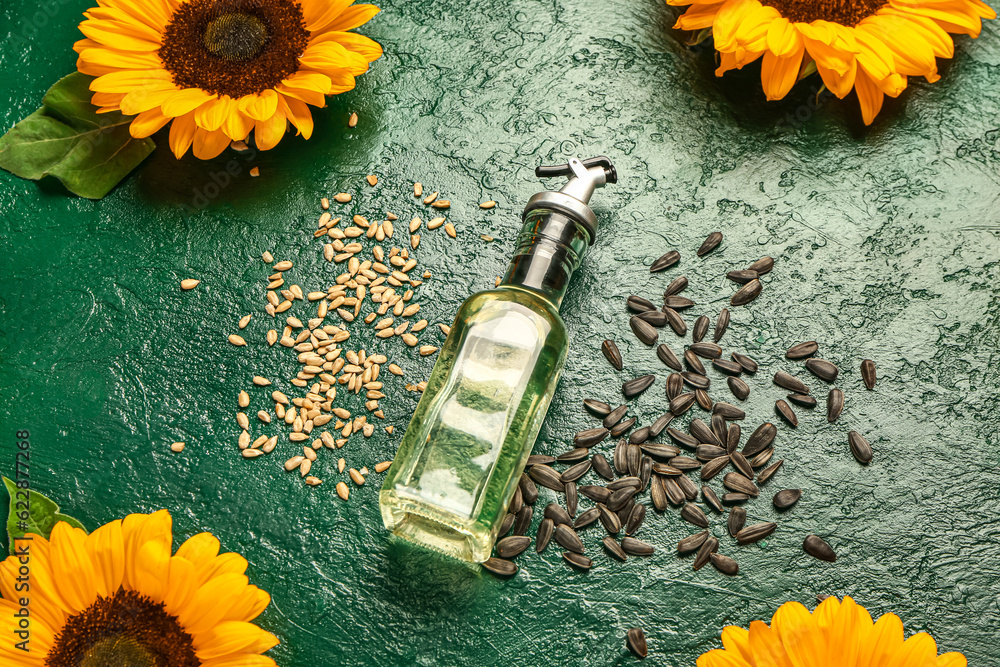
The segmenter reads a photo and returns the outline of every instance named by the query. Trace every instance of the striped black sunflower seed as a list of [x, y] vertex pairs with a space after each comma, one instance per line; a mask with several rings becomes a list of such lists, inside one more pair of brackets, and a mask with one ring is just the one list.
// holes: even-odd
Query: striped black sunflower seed
[[621, 543], [622, 550], [627, 554], [638, 556], [645, 556], [652, 555], [656, 549], [652, 545], [628, 536], [622, 538]]
[[727, 330], [730, 322], [730, 313], [727, 308], [723, 308], [718, 315], [715, 326], [713, 337], [714, 342], [718, 343], [722, 338]]
[[555, 462], [555, 457], [548, 455], [531, 455], [528, 459], [526, 465], [530, 467], [536, 465], [548, 465]]
[[803, 547], [806, 553], [818, 559], [829, 562], [835, 562], [837, 557], [835, 553], [828, 543], [818, 536], [810, 534], [806, 537], [803, 543]]
[[637, 445], [631, 444], [627, 446], [626, 457], [629, 475], [637, 478], [641, 460], [641, 448]]
[[726, 380], [730, 390], [737, 399], [743, 401], [748, 397], [750, 390], [749, 386], [740, 378], [735, 376], [731, 376]]
[[673, 428], [668, 428], [667, 433], [671, 438], [680, 445], [689, 449], [695, 449], [699, 443], [697, 439], [691, 435], [682, 432]]
[[723, 495], [721, 499], [724, 505], [732, 505], [748, 501], [750, 497], [746, 494], [742, 493], [731, 492]]
[[710, 379], [703, 374], [691, 371], [686, 371], [681, 373], [684, 383], [696, 389], [701, 389], [706, 390], [710, 387], [711, 383]]
[[636, 316], [655, 327], [661, 328], [667, 325], [667, 318], [665, 313], [657, 310], [653, 310], [640, 313]]
[[834, 422], [842, 413], [844, 406], [844, 392], [838, 388], [832, 388], [827, 397], [827, 418], [830, 423]]
[[693, 458], [682, 456], [672, 458], [668, 463], [673, 467], [684, 471], [695, 470], [701, 467], [701, 463]]
[[556, 461], [563, 463], [571, 463], [581, 461], [589, 456], [590, 450], [586, 448], [575, 448], [557, 456]]
[[734, 293], [731, 299], [731, 305], [736, 306], [744, 305], [753, 301], [759, 296], [762, 290], [762, 284], [758, 278], [747, 283]]
[[768, 256], [764, 256], [750, 265], [747, 269], [757, 271], [758, 275], [763, 275], [771, 271], [774, 265], [774, 259]]
[[574, 447], [589, 448], [603, 441], [609, 434], [608, 428], [598, 427], [597, 428], [589, 429], [576, 433], [574, 437]]
[[788, 394], [787, 398], [792, 402], [799, 406], [811, 408], [816, 406], [817, 404], [816, 398], [808, 394]]
[[508, 505], [507, 511], [516, 514], [520, 510], [523, 505], [523, 499], [520, 488], [518, 485]]
[[745, 284], [750, 282], [759, 278], [759, 275], [756, 271], [747, 269], [749, 270], [737, 270], [728, 272], [726, 275], [728, 279], [739, 284]]
[[521, 491], [523, 502], [527, 505], [534, 505], [538, 497], [538, 492], [537, 487], [530, 477], [526, 473], [522, 473], [519, 483], [519, 487]]
[[544, 508], [543, 515], [546, 518], [552, 519], [556, 525], [565, 524], [572, 525], [572, 518], [565, 508], [556, 503], [550, 503]]
[[694, 570], [700, 570], [703, 566], [709, 562], [711, 554], [717, 550], [719, 543], [718, 539], [713, 536], [709, 536], [701, 546], [695, 558], [693, 565]]
[[685, 472], [665, 463], [654, 462], [653, 467], [653, 472], [659, 475], [672, 476], [677, 476], [681, 475]]
[[632, 295], [626, 298], [626, 306], [631, 312], [638, 313], [651, 310], [655, 310], [654, 304], [645, 298], [638, 296]]
[[734, 352], [731, 355], [732, 360], [740, 364], [747, 373], [756, 373], [759, 367], [756, 361], [746, 355]]
[[554, 527], [553, 539], [564, 548], [569, 551], [582, 554], [584, 550], [584, 546], [581, 540], [575, 531], [571, 528], [569, 524], [559, 524]]
[[712, 251], [721, 243], [723, 236], [721, 232], [716, 231], [709, 234], [696, 253], [700, 257]]
[[623, 360], [620, 352], [614, 341], [609, 339], [603, 341], [601, 347], [602, 353], [608, 361], [615, 369], [619, 371], [623, 369]]
[[597, 503], [606, 503], [610, 497], [611, 491], [605, 487], [593, 485], [583, 485], [578, 487], [578, 493]]
[[512, 576], [517, 572], [518, 566], [513, 562], [501, 558], [491, 557], [482, 563], [483, 567], [493, 573], [500, 576]]
[[693, 501], [697, 499], [698, 495], [698, 488], [690, 478], [684, 475], [674, 478], [678, 486], [688, 501]]
[[596, 417], [602, 418], [608, 415], [612, 408], [606, 403], [593, 399], [584, 399], [584, 408], [591, 414]]
[[631, 487], [624, 487], [613, 492], [607, 503], [608, 511], [616, 512], [626, 505], [637, 493], [637, 488]]
[[616, 513], [610, 510], [604, 504], [598, 504], [598, 508], [600, 512], [599, 520], [610, 535], [617, 535], [621, 529], [621, 523]]
[[727, 528], [731, 536], [735, 538], [740, 531], [745, 526], [747, 513], [742, 507], [732, 507], [729, 511], [727, 522]]
[[721, 446], [725, 447], [728, 440], [728, 424], [724, 416], [718, 413], [713, 407], [713, 413], [711, 419], [711, 429], [713, 432], [719, 439]]
[[704, 443], [711, 444], [721, 448], [722, 443], [715, 433], [699, 417], [691, 421], [689, 425], [689, 430], [692, 436], [696, 439], [699, 444]]
[[675, 295], [687, 288], [688, 284], [688, 279], [684, 276], [679, 276], [670, 283], [665, 290], [663, 296], [665, 297]]
[[808, 357], [815, 353], [818, 349], [818, 345], [816, 341], [808, 341], [793, 345], [785, 353], [786, 358], [791, 359], [800, 359]]
[[523, 535], [516, 535], [503, 538], [496, 543], [496, 549], [497, 553], [500, 558], [509, 559], [521, 554], [527, 549], [531, 542], [531, 538]]
[[745, 411], [731, 404], [723, 402], [717, 402], [713, 409], [713, 414], [719, 415], [727, 420], [741, 420], [745, 419]]
[[560, 474], [552, 468], [547, 466], [536, 465], [531, 467], [528, 473], [534, 482], [552, 490], [559, 492], [563, 492], [563, 483]]
[[633, 653], [637, 657], [641, 659], [645, 658], [648, 654], [645, 636], [641, 628], [635, 627], [628, 630], [626, 639], [628, 647]]
[[664, 491], [670, 504], [676, 506], [680, 506], [684, 503], [686, 499], [682, 491], [673, 477], [666, 477], [661, 480]]
[[622, 477], [606, 485], [608, 490], [613, 492], [625, 488], [633, 488], [637, 490], [641, 487], [641, 481], [638, 476], [625, 476], [627, 477]]
[[752, 433], [742, 451], [744, 456], [751, 457], [769, 447], [774, 440], [777, 432], [776, 428], [773, 424], [768, 422], [761, 425]]
[[641, 450], [650, 456], [658, 458], [667, 459], [677, 456], [680, 452], [680, 448], [671, 445], [656, 443], [645, 443], [641, 445]]
[[729, 576], [737, 576], [739, 569], [739, 567], [736, 561], [729, 557], [721, 554], [713, 553], [709, 556], [714, 567], [720, 572]]
[[680, 373], [672, 373], [668, 375], [666, 383], [666, 394], [668, 401], [672, 400], [683, 393], [683, 389], [684, 379]]
[[615, 470], [620, 474], [624, 474], [627, 473], [627, 444], [624, 439], [619, 441], [615, 448], [613, 456], [613, 462]]
[[710, 444], [699, 444], [696, 450], [696, 456], [699, 460], [707, 462], [720, 457], [724, 457], [728, 455], [727, 451], [725, 448]]
[[562, 474], [563, 483], [575, 481], [587, 473], [592, 465], [590, 460], [584, 460], [566, 469]]
[[760, 487], [767, 482], [776, 473], [783, 463], [783, 459], [779, 459], [761, 471], [757, 476], [757, 483]]
[[525, 535], [530, 525], [533, 515], [533, 507], [530, 505], [523, 505], [515, 516], [515, 521], [513, 527], [513, 535]]
[[742, 366], [736, 362], [720, 359], [715, 359], [711, 361], [715, 368], [729, 375], [738, 376], [744, 370]]
[[873, 451], [869, 443], [861, 434], [853, 430], [848, 433], [849, 445], [853, 456], [861, 463], [867, 465], [873, 460]]
[[798, 419], [794, 412], [787, 402], [780, 399], [776, 401], [775, 406], [776, 412], [787, 421], [790, 426], [794, 427], [798, 427]]
[[727, 451], [731, 454], [737, 450], [741, 436], [741, 428], [739, 424], [734, 423], [729, 425], [727, 445]]
[[639, 395], [651, 386], [655, 380], [655, 375], [649, 374], [631, 380], [624, 383], [622, 387], [622, 392], [626, 399], [630, 399]]
[[775, 494], [772, 501], [776, 509], [783, 510], [789, 508], [795, 504], [801, 498], [802, 492], [800, 489], [785, 489]]
[[513, 525], [516, 518], [514, 514], [507, 512], [505, 516], [501, 523], [498, 533], [498, 535], [506, 535], [511, 529]]
[[666, 494], [663, 488], [663, 484], [659, 476], [651, 476], [650, 485], [650, 497], [654, 507], [657, 511], [662, 512], [666, 509], [668, 502]]
[[668, 323], [678, 336], [685, 336], [687, 331], [687, 324], [676, 310], [665, 305], [661, 310], [666, 315]]
[[676, 415], [681, 415], [687, 411], [695, 401], [695, 397], [693, 393], [685, 393], [677, 396], [669, 402], [669, 411]]
[[665, 296], [664, 303], [665, 307], [675, 310], [687, 308], [694, 305], [694, 301], [686, 297], [675, 295]]
[[774, 448], [768, 448], [753, 457], [750, 461], [752, 467], [759, 468], [767, 464], [772, 457], [774, 452]]
[[574, 530], [578, 530], [592, 524], [598, 520], [600, 513], [599, 508], [593, 507], [586, 510], [579, 515], [574, 522], [573, 526]]
[[734, 466], [742, 475], [749, 479], [754, 479], [754, 472], [750, 463], [742, 453], [734, 451], [731, 455], [731, 459]]
[[806, 368], [819, 378], [827, 382], [834, 382], [839, 374], [839, 368], [834, 364], [826, 360], [815, 358], [809, 358], [805, 363]]
[[674, 415], [668, 411], [657, 418], [649, 428], [649, 438], [658, 438], [673, 419]]
[[715, 492], [709, 486], [702, 486], [701, 493], [704, 502], [716, 512], [721, 514], [723, 511], [723, 507], [721, 501]]
[[652, 469], [653, 461], [651, 457], [647, 456], [643, 456], [640, 463], [639, 475], [642, 485], [640, 488], [640, 492], [645, 490], [645, 489], [648, 484], [652, 474]]
[[708, 481], [715, 477], [720, 472], [730, 463], [730, 456], [721, 456], [705, 463], [701, 470], [701, 477], [702, 481]]
[[810, 389], [800, 380], [783, 371], [779, 371], [774, 374], [773, 383], [795, 393], [806, 394], [810, 394]]
[[704, 530], [684, 538], [679, 541], [677, 546], [677, 550], [679, 554], [689, 553], [701, 547], [709, 536], [709, 530]]
[[697, 355], [706, 359], [717, 359], [721, 357], [722, 351], [721, 347], [715, 343], [705, 342], [694, 342], [688, 348]]
[[655, 327], [641, 318], [633, 315], [628, 321], [633, 332], [640, 341], [647, 345], [651, 345], [655, 344], [658, 338], [658, 334]]
[[631, 429], [636, 422], [638, 418], [632, 417], [616, 424], [615, 426], [611, 428], [610, 433], [613, 438], [618, 438]]
[[671, 250], [661, 256], [652, 263], [650, 267], [650, 272], [660, 272], [672, 266], [678, 262], [680, 258], [679, 252], [675, 250]]
[[759, 494], [759, 490], [750, 479], [737, 472], [726, 473], [723, 479], [724, 486], [732, 491], [745, 494], [756, 498]]
[[684, 352], [684, 360], [685, 364], [690, 371], [703, 376], [706, 375], [705, 368], [703, 364], [696, 354], [690, 350]]
[[535, 541], [537, 554], [543, 552], [547, 546], [553, 534], [555, 523], [550, 519], [546, 518], [541, 521], [537, 532]]
[[609, 429], [619, 422], [624, 417], [628, 410], [628, 405], [622, 404], [607, 414], [602, 423], [604, 427]]
[[876, 383], [876, 370], [875, 361], [868, 359], [864, 359], [861, 364], [861, 372], [864, 383], [868, 390], [872, 390]]
[[665, 344], [659, 344], [656, 350], [658, 358], [667, 366], [679, 372], [683, 370], [680, 361], [670, 347]]
[[607, 460], [603, 454], [597, 453], [599, 454], [594, 454], [591, 460], [594, 471], [603, 478], [610, 481], [614, 479], [614, 472]]
[[565, 561], [575, 568], [583, 570], [589, 570], [592, 566], [592, 561], [590, 558], [576, 552], [568, 551], [561, 554]]
[[681, 517], [685, 520], [693, 524], [702, 528], [708, 528], [709, 524], [708, 520], [703, 511], [696, 505], [688, 503], [683, 506], [681, 513]]
[[697, 318], [692, 329], [692, 337], [694, 342], [697, 343], [703, 340], [708, 331], [710, 321], [707, 316], [702, 315]]
[[738, 532], [736, 537], [739, 544], [743, 545], [753, 543], [765, 538], [772, 534], [778, 525], [772, 522], [763, 522], [744, 527]]
[[642, 504], [636, 504], [632, 509], [625, 524], [625, 531], [627, 535], [632, 535], [638, 531], [645, 517], [646, 511], [646, 506]]
[[696, 401], [702, 409], [710, 412], [714, 404], [714, 403], [708, 393], [703, 389], [695, 389], [694, 393]]
[[609, 555], [618, 560], [623, 562], [627, 560], [627, 555], [621, 548], [617, 541], [610, 535], [603, 537], [602, 543]]

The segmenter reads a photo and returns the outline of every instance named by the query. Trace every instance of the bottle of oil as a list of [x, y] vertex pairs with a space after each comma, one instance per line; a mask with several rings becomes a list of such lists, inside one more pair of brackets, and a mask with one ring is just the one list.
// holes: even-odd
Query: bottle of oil
[[566, 165], [536, 168], [537, 177], [570, 176], [560, 191], [546, 191], [533, 195], [525, 209], [516, 251], [500, 286], [470, 296], [461, 306], [381, 489], [380, 506], [384, 523], [394, 534], [466, 561], [481, 562], [489, 558], [500, 527], [550, 403], [565, 360], [568, 336], [559, 309], [572, 275], [589, 244], [595, 241], [598, 220], [587, 204], [595, 188], [617, 181], [616, 171], [607, 157], [573, 159]]

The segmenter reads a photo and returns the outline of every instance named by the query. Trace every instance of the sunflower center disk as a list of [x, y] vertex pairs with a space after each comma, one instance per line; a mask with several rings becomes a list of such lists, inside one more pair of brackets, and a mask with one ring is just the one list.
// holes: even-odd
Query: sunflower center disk
[[846, 26], [852, 27], [868, 16], [874, 15], [877, 11], [888, 3], [883, 0], [761, 0], [762, 4], [773, 7], [779, 11], [782, 16], [793, 22], [809, 23], [816, 20], [822, 20]]
[[250, 14], [239, 12], [224, 14], [208, 22], [204, 37], [204, 43], [207, 50], [214, 55], [229, 61], [245, 61], [256, 57], [265, 46], [268, 36], [266, 27], [260, 19]]
[[134, 591], [121, 589], [108, 598], [100, 597], [88, 608], [70, 618], [56, 636], [45, 662], [45, 667], [199, 667], [200, 663], [195, 653], [191, 637], [180, 625], [177, 618], [167, 613], [162, 605]]
[[197, 88], [207, 92], [236, 98], [273, 88], [298, 70], [298, 59], [306, 49], [310, 36], [299, 4], [292, 0], [189, 0], [179, 5], [164, 30], [162, 46], [157, 52], [175, 85], [181, 88]]

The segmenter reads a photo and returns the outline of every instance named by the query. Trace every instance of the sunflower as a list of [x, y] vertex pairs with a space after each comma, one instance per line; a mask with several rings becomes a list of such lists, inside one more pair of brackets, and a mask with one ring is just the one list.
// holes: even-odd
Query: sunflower
[[[248, 583], [245, 558], [233, 553], [219, 555], [219, 540], [205, 532], [186, 540], [172, 556], [171, 516], [165, 509], [150, 515], [135, 514], [102, 526], [89, 535], [60, 521], [47, 539], [35, 534], [15, 545], [28, 548], [25, 556], [12, 555], [0, 564], [0, 634], [0, 667], [21, 667], [266, 667], [276, 665], [272, 659], [260, 654], [279, 643], [273, 635], [250, 623], [270, 602], [269, 594]], [[29, 611], [27, 631], [20, 624], [25, 606]], [[19, 648], [15, 643], [27, 637], [29, 643]]]
[[899, 617], [891, 613], [883, 615], [874, 624], [868, 612], [848, 596], [841, 600], [831, 597], [823, 601], [811, 615], [801, 603], [791, 602], [783, 604], [772, 617], [770, 627], [762, 621], [753, 621], [748, 630], [734, 626], [724, 628], [721, 638], [725, 648], [709, 651], [698, 658], [697, 667], [913, 667], [967, 667], [967, 660], [961, 653], [937, 654], [936, 642], [929, 634], [920, 632], [903, 641], [903, 627]]
[[366, 4], [351, 6], [354, 0], [98, 0], [99, 6], [87, 11], [79, 29], [87, 37], [74, 44], [79, 72], [96, 77], [91, 85], [92, 101], [102, 112], [117, 111], [132, 117], [130, 133], [143, 139], [170, 123], [169, 146], [179, 159], [192, 145], [195, 156], [208, 160], [220, 154], [230, 142], [246, 140], [252, 130], [257, 147], [265, 151], [277, 145], [290, 123], [308, 140], [314, 127], [309, 105], [324, 107], [326, 96], [352, 90], [356, 80], [383, 51], [373, 40], [349, 31], [369, 21], [380, 9]]
[[908, 76], [924, 76], [930, 83], [939, 79], [936, 58], [952, 58], [954, 47], [950, 32], [978, 37], [982, 18], [995, 19], [996, 13], [980, 0], [666, 0], [669, 5], [690, 6], [675, 24], [675, 28], [712, 35], [721, 60], [717, 77], [762, 58], [761, 81], [768, 100], [782, 99], [799, 79], [818, 71], [825, 87], [841, 99], [856, 89], [865, 123], [870, 125], [882, 107], [885, 94], [895, 98], [906, 88]]

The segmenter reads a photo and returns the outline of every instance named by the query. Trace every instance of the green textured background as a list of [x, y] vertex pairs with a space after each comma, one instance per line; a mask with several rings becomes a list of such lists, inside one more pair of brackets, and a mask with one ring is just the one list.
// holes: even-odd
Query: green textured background
[[[910, 631], [929, 630], [944, 650], [964, 650], [973, 665], [996, 665], [1000, 566], [998, 393], [1000, 317], [1000, 31], [991, 24], [977, 42], [962, 37], [938, 84], [916, 82], [867, 129], [853, 100], [813, 99], [818, 83], [810, 79], [780, 104], [763, 101], [756, 67], [715, 79], [712, 51], [686, 49], [669, 33], [676, 13], [658, 0], [443, 3], [394, 0], [363, 30], [387, 50], [356, 90], [330, 101], [310, 142], [288, 136], [276, 150], [239, 164], [240, 174], [197, 214], [184, 213], [230, 160], [177, 162], [163, 146], [113, 194], [97, 203], [66, 196], [58, 184], [26, 182], [0, 172], [0, 428], [5, 475], [13, 472], [13, 431], [31, 429], [33, 483], [91, 528], [130, 512], [170, 508], [178, 539], [206, 529], [249, 559], [251, 580], [274, 596], [260, 623], [283, 640], [273, 654], [281, 665], [630, 665], [623, 638], [628, 626], [645, 627], [652, 664], [691, 665], [701, 652], [718, 646], [721, 626], [766, 617], [789, 598], [813, 605], [816, 593], [850, 594], [876, 614], [895, 610]], [[675, 540], [691, 532], [674, 511], [650, 514], [640, 536], [662, 548], [652, 557], [619, 564], [597, 554], [591, 573], [571, 573], [554, 549], [521, 557], [521, 574], [506, 582], [387, 540], [377, 510], [377, 482], [355, 491], [347, 505], [335, 498], [336, 458], [326, 451], [315, 469], [327, 483], [311, 489], [277, 467], [295, 448], [285, 441], [272, 458], [246, 461], [236, 456], [236, 395], [255, 373], [288, 378], [297, 366], [285, 350], [264, 348], [264, 249], [297, 262], [289, 277], [307, 289], [329, 284], [332, 272], [312, 238], [319, 198], [343, 190], [361, 193], [349, 211], [409, 217], [422, 210], [408, 191], [414, 178], [450, 197], [459, 240], [428, 232], [417, 255], [434, 274], [418, 297], [430, 321], [449, 321], [460, 300], [502, 272], [516, 233], [520, 207], [539, 187], [532, 167], [596, 153], [612, 157], [621, 179], [594, 198], [603, 226], [562, 307], [573, 340], [562, 383], [535, 451], [545, 454], [568, 450], [571, 434], [594, 423], [579, 407], [585, 396], [616, 402], [622, 379], [655, 371], [660, 380], [634, 404], [645, 424], [664, 409], [662, 364], [628, 333], [622, 298], [633, 292], [655, 299], [672, 276], [687, 274], [697, 306], [687, 315], [716, 314], [733, 290], [722, 275], [768, 253], [778, 260], [760, 299], [735, 311], [725, 344], [755, 356], [764, 366], [752, 385], [745, 432], [767, 418], [781, 392], [768, 379], [778, 368], [808, 375], [779, 354], [793, 341], [819, 339], [823, 356], [840, 364], [848, 408], [836, 426], [801, 408], [799, 430], [780, 429], [776, 448], [787, 463], [768, 488], [802, 487], [806, 494], [766, 545], [740, 548], [724, 537], [721, 550], [737, 558], [743, 571], [733, 580], [673, 555]], [[5, 129], [36, 108], [46, 87], [73, 68], [76, 25], [88, 2], [61, 0], [43, 6], [18, 0], [0, 6], [0, 123]], [[385, 411], [396, 435], [353, 440], [342, 452], [355, 467], [390, 458], [417, 398], [390, 379]], [[841, 559], [833, 566], [802, 557], [801, 538], [812, 531], [828, 537]], [[865, 469], [847, 453], [846, 429], [867, 433], [877, 455]], [[596, 350], [605, 336], [620, 341], [626, 372], [614, 374]], [[387, 346], [415, 381], [426, 377], [433, 361]], [[651, 277], [651, 260], [674, 246], [684, 255], [679, 267]], [[872, 394], [861, 386], [857, 363], [875, 358], [882, 380]], [[247, 349], [225, 343], [241, 315], [253, 312]], [[719, 250], [699, 261], [693, 251], [716, 228], [727, 236]], [[753, 520], [773, 517], [768, 495], [747, 507]], [[204, 280], [199, 290], [181, 294], [177, 282], [192, 275]], [[585, 534], [588, 552], [599, 552], [599, 529]], [[182, 456], [167, 451], [172, 440], [188, 441]], [[500, 205], [488, 213], [474, 206], [489, 197]], [[351, 109], [362, 117], [356, 130], [345, 127]], [[376, 189], [362, 185], [367, 172], [382, 178]], [[265, 407], [264, 392], [255, 390], [253, 408]], [[728, 394], [715, 373], [717, 400]], [[661, 338], [682, 348], [668, 329]]]

